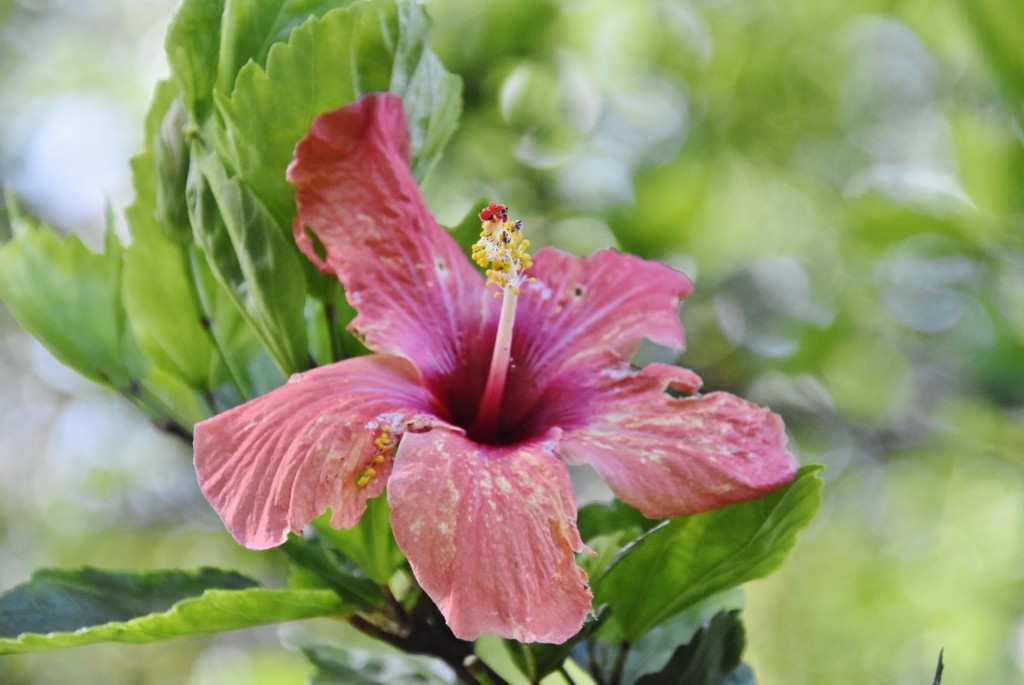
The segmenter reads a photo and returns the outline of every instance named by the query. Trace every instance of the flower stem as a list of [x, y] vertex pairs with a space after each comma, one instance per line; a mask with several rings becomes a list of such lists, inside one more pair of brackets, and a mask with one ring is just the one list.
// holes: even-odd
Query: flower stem
[[502, 305], [489, 372], [473, 431], [482, 436], [492, 436], [496, 433], [511, 357], [512, 335], [518, 296], [511, 287], [504, 287], [502, 294]]

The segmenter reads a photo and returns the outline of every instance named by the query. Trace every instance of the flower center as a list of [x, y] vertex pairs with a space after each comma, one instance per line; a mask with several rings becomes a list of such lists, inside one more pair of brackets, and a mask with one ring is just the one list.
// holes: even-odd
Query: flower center
[[511, 356], [512, 336], [517, 301], [522, 283], [535, 280], [526, 276], [525, 272], [533, 263], [527, 251], [529, 243], [522, 234], [522, 221], [509, 221], [505, 205], [492, 202], [478, 214], [482, 222], [480, 237], [473, 248], [472, 257], [479, 266], [486, 269], [487, 287], [498, 286], [494, 297], [503, 297], [497, 332], [488, 375], [473, 430], [477, 436], [493, 436], [497, 430]]

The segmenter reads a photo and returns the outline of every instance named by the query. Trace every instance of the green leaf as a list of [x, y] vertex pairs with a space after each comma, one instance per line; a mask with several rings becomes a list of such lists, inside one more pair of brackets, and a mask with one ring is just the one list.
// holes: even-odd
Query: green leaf
[[429, 17], [418, 3], [403, 0], [398, 3], [398, 41], [395, 45], [395, 65], [392, 70], [389, 90], [401, 95], [410, 129], [413, 174], [421, 182], [439, 157], [446, 143], [457, 127], [461, 111], [462, 82], [460, 78], [447, 72], [441, 62], [429, 48], [431, 25]]
[[171, 85], [165, 83], [158, 87], [147, 118], [146, 130], [155, 129], [146, 142], [146, 150], [131, 160], [136, 200], [125, 212], [132, 236], [132, 242], [125, 252], [122, 294], [131, 327], [140, 346], [152, 363], [166, 373], [203, 392], [210, 391], [214, 350], [204, 314], [199, 308], [196, 291], [189, 269], [188, 245], [182, 240], [183, 232], [179, 227], [165, 225], [158, 209], [158, 188], [161, 184], [156, 152], [160, 136], [158, 121], [162, 122], [173, 105]]
[[124, 315], [118, 293], [123, 250], [112, 232], [108, 233], [105, 253], [93, 253], [74, 235], [62, 239], [53, 230], [24, 215], [14, 197], [7, 197], [13, 238], [0, 248], [0, 296], [23, 328], [37, 338], [60, 360], [91, 380], [124, 392], [130, 392], [134, 379], [146, 365], [129, 333], [125, 331]]
[[652, 530], [623, 551], [619, 559], [592, 584], [595, 594], [595, 605], [608, 604], [612, 610], [612, 620], [627, 641], [632, 641], [653, 627], [710, 596], [767, 574], [779, 567], [796, 541], [797, 533], [813, 519], [820, 507], [821, 479], [817, 476], [820, 466], [805, 466], [793, 482], [761, 498], [701, 514], [672, 519]]
[[184, 0], [178, 8], [168, 30], [165, 47], [173, 78], [183, 95], [187, 108], [196, 122], [203, 122], [212, 110], [212, 92], [217, 79], [218, 55], [220, 48], [221, 19], [224, 12], [225, 0]]
[[597, 502], [586, 505], [579, 510], [577, 521], [577, 525], [582, 538], [586, 541], [602, 535], [614, 533], [626, 533], [637, 537], [657, 526], [661, 522], [646, 517], [637, 510], [616, 499], [607, 503]]
[[276, 361], [284, 376], [309, 368], [309, 359], [304, 312], [306, 293], [301, 258], [293, 240], [287, 240], [276, 227], [273, 219], [249, 190], [234, 178], [229, 178], [224, 167], [214, 155], [204, 153], [198, 142], [193, 144], [191, 175], [189, 181], [189, 205], [195, 240], [202, 248], [214, 274]]
[[188, 146], [185, 142], [186, 134], [187, 114], [176, 83], [167, 80], [158, 82], [145, 118], [144, 131], [145, 151], [132, 160], [134, 185], [137, 196], [130, 213], [143, 214], [153, 221], [170, 237], [179, 241], [191, 239], [184, 190], [188, 172]]
[[745, 631], [737, 612], [723, 612], [718, 614], [686, 644], [678, 648], [664, 668], [657, 673], [645, 675], [636, 681], [636, 685], [728, 685], [754, 681], [735, 680], [733, 675], [744, 676], [751, 672], [740, 664], [740, 658], [745, 645]]
[[345, 7], [351, 4], [352, 0], [235, 0], [227, 0], [223, 16], [218, 69], [217, 88], [221, 93], [231, 94], [237, 75], [243, 66], [251, 60], [257, 64], [264, 65], [271, 46], [275, 43], [286, 41], [291, 31], [311, 16], [320, 17], [332, 9]]
[[12, 240], [0, 248], [0, 295], [23, 328], [37, 338], [61, 361], [91, 380], [119, 391], [138, 405], [160, 424], [186, 431], [209, 413], [198, 395], [178, 378], [151, 365], [128, 324], [122, 294], [124, 252], [112, 229], [108, 229], [105, 250], [102, 254], [93, 253], [75, 236], [61, 239], [49, 228], [22, 214], [12, 197], [8, 201], [14, 233]]
[[256, 581], [236, 573], [212, 569], [202, 569], [196, 572], [174, 571], [123, 573], [84, 568], [70, 571], [37, 571], [28, 582], [0, 595], [0, 654], [56, 649], [109, 641], [133, 643], [149, 642], [187, 635], [231, 630], [284, 621], [347, 613], [349, 609], [334, 592], [323, 590], [271, 590], [258, 587]]
[[292, 534], [280, 548], [294, 563], [292, 585], [330, 588], [340, 596], [362, 609], [376, 609], [384, 604], [384, 596], [379, 586], [370, 579], [361, 575], [356, 575], [344, 568], [336, 551], [324, 547], [322, 539], [316, 538], [309, 540]]
[[405, 557], [395, 540], [390, 525], [390, 510], [385, 495], [367, 501], [367, 510], [357, 525], [349, 529], [336, 529], [330, 526], [329, 515], [320, 516], [314, 523], [318, 531], [325, 541], [337, 549], [376, 582], [382, 585], [386, 584], [405, 561]]
[[211, 391], [214, 360], [214, 351], [205, 314], [200, 310], [188, 264], [187, 247], [171, 240], [153, 226], [146, 228], [144, 223], [136, 219], [132, 221], [133, 243], [126, 249], [123, 280], [124, 305], [135, 336], [146, 355], [156, 366], [203, 392]]
[[189, 168], [189, 147], [185, 139], [187, 116], [180, 98], [175, 98], [170, 104], [159, 129], [150, 140], [157, 178], [155, 192], [155, 210], [157, 222], [174, 237], [183, 241], [190, 237], [190, 228], [185, 191]]
[[[223, 365], [218, 371], [224, 371], [231, 386], [218, 388], [222, 393], [229, 396], [217, 406], [224, 407], [234, 406], [279, 386], [284, 382], [284, 378], [261, 344], [249, 323], [243, 316], [235, 300], [214, 274], [205, 256], [199, 247], [190, 244], [188, 251], [190, 261], [188, 270], [196, 289], [197, 307], [202, 312], [213, 344]], [[273, 368], [268, 380], [257, 368], [262, 361], [262, 366]], [[222, 378], [219, 373], [213, 381], [213, 386], [220, 386]], [[227, 392], [233, 387], [238, 396], [232, 397]]]
[[289, 233], [294, 210], [293, 190], [284, 177], [296, 144], [308, 131], [316, 116], [352, 102], [365, 92], [393, 90], [403, 96], [412, 132], [414, 168], [419, 173], [425, 172], [455, 128], [459, 110], [460, 80], [444, 71], [426, 45], [430, 23], [421, 7], [411, 0], [392, 0], [380, 2], [358, 2], [346, 9], [338, 9], [310, 19], [291, 32], [287, 43], [275, 43], [269, 50], [265, 67], [251, 61], [241, 69], [230, 96], [218, 94], [217, 103], [225, 129], [211, 141], [223, 160], [255, 194], [274, 217], [282, 231]]
[[176, 172], [166, 170], [167, 155], [175, 156], [166, 140], [164, 122], [175, 117], [174, 85], [166, 82], [158, 88], [145, 123], [148, 134], [146, 150], [131, 160], [137, 200], [125, 211], [134, 240], [126, 250], [122, 294], [130, 325], [145, 355], [159, 372], [160, 385], [154, 392], [180, 397], [190, 391], [202, 399], [190, 423], [206, 417], [214, 407], [205, 406], [222, 384], [231, 381], [241, 399], [253, 394], [243, 369], [259, 348], [252, 344], [253, 333], [240, 324], [241, 316], [223, 288], [206, 283], [205, 263], [197, 264], [193, 257], [195, 249], [180, 175], [190, 169], [187, 161], [176, 160]]
[[582, 538], [596, 555], [582, 554], [578, 556], [578, 561], [591, 578], [598, 578], [616, 560], [625, 546], [659, 524], [658, 520], [648, 519], [635, 509], [618, 500], [607, 503], [592, 503], [579, 510], [577, 524]]

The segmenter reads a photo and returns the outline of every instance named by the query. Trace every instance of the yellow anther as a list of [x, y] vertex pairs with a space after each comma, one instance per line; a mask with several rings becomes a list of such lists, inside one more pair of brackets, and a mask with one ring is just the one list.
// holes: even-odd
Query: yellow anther
[[368, 485], [377, 472], [373, 465], [382, 465], [386, 460], [386, 454], [394, 449], [398, 445], [398, 440], [401, 436], [401, 432], [394, 434], [393, 429], [388, 424], [380, 428], [381, 432], [373, 441], [374, 450], [371, 460], [371, 464], [358, 474], [355, 482], [357, 487], [364, 488]]
[[377, 449], [381, 451], [387, 450], [394, 445], [392, 438], [392, 430], [390, 426], [383, 426], [381, 435], [375, 439], [374, 444]]
[[532, 266], [532, 260], [526, 251], [530, 245], [529, 240], [525, 239], [522, 232], [522, 221], [508, 221], [507, 206], [491, 202], [480, 214], [482, 225], [480, 238], [473, 247], [472, 258], [481, 267], [486, 269], [487, 287], [495, 285], [514, 294], [518, 294], [520, 284], [528, 279], [523, 272]]

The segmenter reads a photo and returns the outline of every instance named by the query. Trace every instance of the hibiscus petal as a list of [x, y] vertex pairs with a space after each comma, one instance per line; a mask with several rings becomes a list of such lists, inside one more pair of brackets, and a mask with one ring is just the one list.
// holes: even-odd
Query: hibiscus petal
[[577, 369], [604, 368], [618, 359], [631, 357], [644, 338], [679, 351], [683, 350], [684, 338], [679, 313], [680, 301], [692, 293], [692, 284], [684, 274], [663, 264], [609, 249], [601, 251], [588, 258], [579, 258], [551, 248], [538, 251], [529, 274], [538, 281], [526, 287], [519, 304], [521, 325], [517, 325], [516, 335], [523, 341], [519, 350], [523, 363], [535, 368], [555, 369], [567, 366]]
[[470, 343], [481, 336], [490, 311], [497, 308], [483, 297], [483, 278], [444, 229], [432, 217], [410, 172], [409, 132], [400, 97], [387, 93], [375, 93], [316, 119], [307, 137], [298, 144], [287, 178], [296, 186], [297, 215], [293, 227], [300, 249], [323, 270], [335, 273], [346, 288], [347, 298], [359, 313], [351, 326], [375, 352], [398, 354], [413, 361], [428, 382], [450, 373], [477, 346]]
[[261, 397], [202, 422], [195, 427], [195, 465], [202, 490], [237, 542], [256, 550], [283, 544], [289, 531], [297, 532], [329, 507], [333, 508], [332, 525], [351, 528], [363, 514], [368, 498], [381, 494], [391, 468], [391, 458], [375, 466], [377, 474], [361, 489], [355, 480], [371, 462], [376, 451], [373, 442], [386, 424], [399, 429], [404, 422], [435, 413], [432, 397], [423, 387], [416, 369], [407, 361], [397, 357], [374, 355], [347, 360], [292, 376], [288, 383]]
[[576, 501], [565, 465], [554, 455], [555, 437], [507, 447], [484, 447], [446, 429], [420, 435], [407, 434], [400, 447], [388, 488], [394, 533], [422, 587], [436, 603], [456, 637], [471, 641], [484, 632], [525, 642], [562, 642], [577, 633], [590, 610], [592, 597], [585, 572], [575, 564], [574, 553], [585, 549], [575, 525]]
[[573, 463], [589, 462], [622, 500], [653, 519], [695, 513], [758, 497], [794, 479], [798, 463], [786, 449], [787, 440], [782, 420], [775, 414], [728, 393], [714, 393], [701, 397], [675, 398], [664, 392], [667, 387], [693, 393], [700, 380], [689, 370], [662, 364], [652, 364], [640, 371], [606, 375], [606, 383], [596, 390], [589, 407], [594, 413], [588, 423], [567, 431], [559, 444], [564, 456]]
[[680, 301], [690, 295], [693, 286], [685, 275], [665, 265], [607, 249], [587, 258], [578, 258], [553, 249], [539, 250], [529, 273], [537, 281], [522, 288], [511, 355], [515, 364], [510, 372], [505, 411], [506, 426], [518, 426], [526, 435], [538, 428], [525, 426], [529, 423], [542, 427], [563, 424], [574, 411], [583, 385], [590, 385], [590, 378], [632, 356], [644, 338], [678, 351], [684, 348], [684, 333], [679, 314]]

